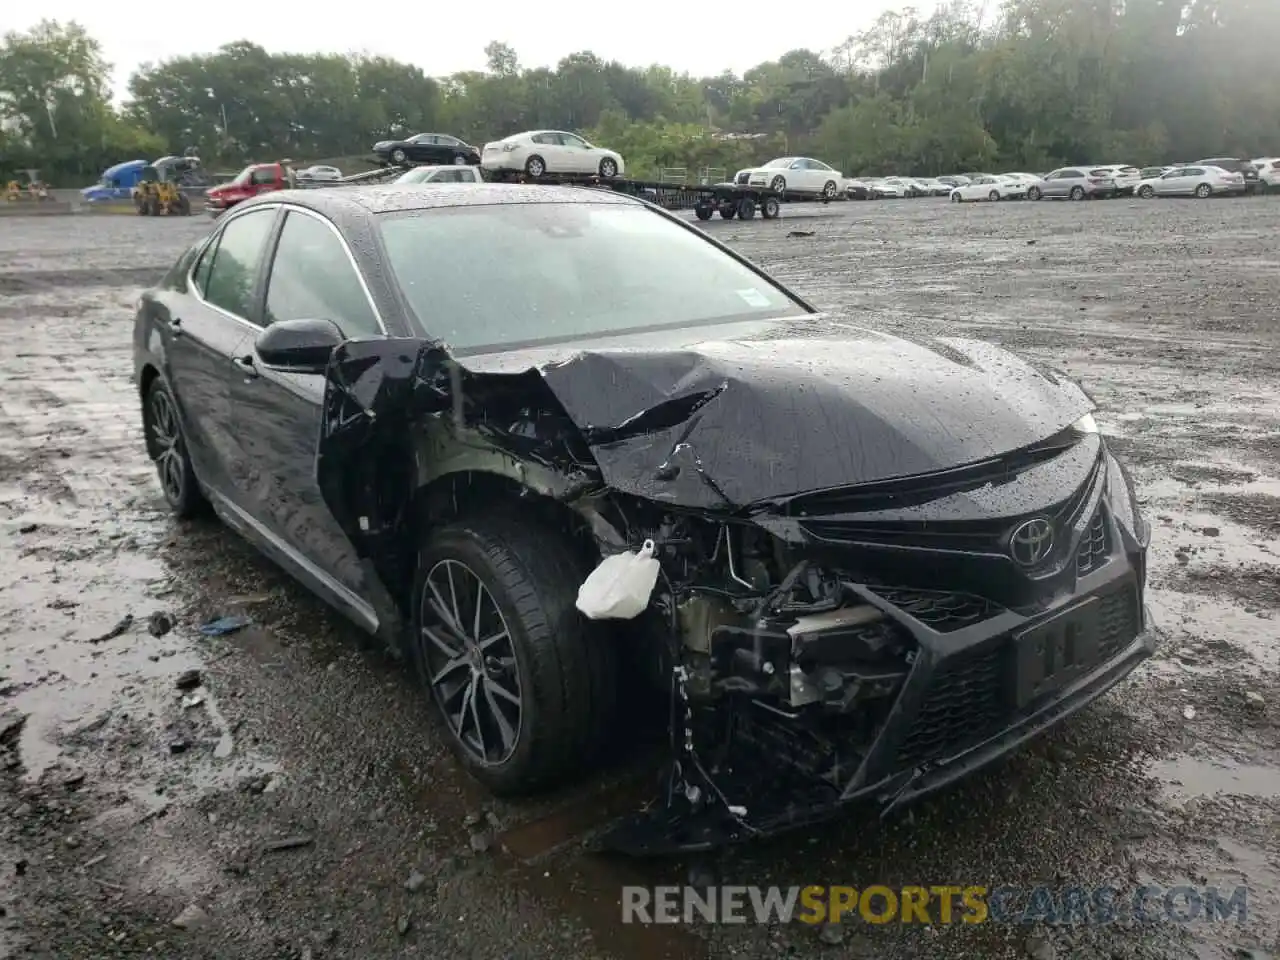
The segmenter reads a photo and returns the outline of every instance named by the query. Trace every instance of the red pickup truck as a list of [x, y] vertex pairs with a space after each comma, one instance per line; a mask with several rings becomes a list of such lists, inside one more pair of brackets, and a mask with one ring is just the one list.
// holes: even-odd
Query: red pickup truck
[[206, 209], [210, 215], [215, 217], [243, 201], [263, 193], [293, 188], [296, 184], [294, 170], [286, 164], [277, 162], [254, 164], [248, 166], [229, 182], [211, 188], [206, 191]]

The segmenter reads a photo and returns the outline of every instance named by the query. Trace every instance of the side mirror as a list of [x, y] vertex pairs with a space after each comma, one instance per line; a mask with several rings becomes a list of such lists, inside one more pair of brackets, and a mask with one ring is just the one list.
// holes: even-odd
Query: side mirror
[[264, 365], [294, 373], [324, 373], [333, 350], [347, 339], [333, 321], [321, 319], [296, 319], [274, 323], [260, 333], [255, 342], [256, 352]]

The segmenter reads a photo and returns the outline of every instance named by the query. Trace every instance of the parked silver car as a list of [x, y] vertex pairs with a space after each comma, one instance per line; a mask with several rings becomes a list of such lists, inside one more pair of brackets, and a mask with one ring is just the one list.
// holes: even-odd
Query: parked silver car
[[1116, 192], [1116, 185], [1110, 169], [1084, 166], [1058, 168], [1046, 175], [1042, 184], [1036, 190], [1037, 195], [1032, 198], [1030, 190], [1027, 195], [1032, 199], [1049, 198], [1079, 200], [1113, 196]]
[[1137, 196], [1147, 199], [1157, 196], [1194, 196], [1203, 200], [1215, 195], [1237, 195], [1245, 193], [1246, 185], [1242, 174], [1210, 165], [1195, 165], [1175, 168], [1158, 176], [1140, 181], [1136, 189]]

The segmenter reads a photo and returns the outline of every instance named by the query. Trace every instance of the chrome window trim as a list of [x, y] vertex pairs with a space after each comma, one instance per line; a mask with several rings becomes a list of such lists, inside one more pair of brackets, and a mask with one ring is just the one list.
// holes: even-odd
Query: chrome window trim
[[[307, 208], [287, 202], [271, 202], [235, 211], [225, 216], [226, 220], [217, 227], [217, 238], [220, 244], [221, 234], [232, 221], [259, 211], [296, 212], [309, 216], [325, 225], [338, 240], [346, 254], [379, 327], [382, 337], [390, 335], [361, 270], [347, 242], [336, 226], [327, 218]], [[208, 301], [194, 282], [194, 272], [207, 252], [208, 247], [194, 260], [187, 274], [188, 287], [196, 299], [203, 305], [243, 325], [253, 331], [260, 332], [267, 329]], [[274, 249], [272, 263], [274, 265]]]

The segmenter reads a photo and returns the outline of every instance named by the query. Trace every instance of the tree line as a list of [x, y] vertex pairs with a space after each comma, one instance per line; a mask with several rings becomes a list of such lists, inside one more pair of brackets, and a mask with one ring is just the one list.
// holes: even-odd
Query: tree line
[[478, 144], [521, 130], [543, 128], [570, 129], [621, 152], [638, 177], [668, 167], [736, 169], [784, 153], [815, 155], [851, 174], [939, 174], [970, 169], [1044, 170], [1069, 162], [1184, 162], [1211, 155], [1280, 155], [1280, 23], [1271, 0], [1008, 0], [994, 14], [972, 0], [954, 0], [926, 17], [909, 8], [890, 12], [827, 51], [794, 50], [739, 74], [698, 77], [660, 65], [628, 66], [584, 51], [566, 56], [554, 67], [524, 67], [512, 46], [496, 41], [485, 49], [487, 69], [434, 78], [418, 66], [369, 55], [272, 54], [250, 41], [231, 42], [212, 54], [184, 56], [143, 66], [130, 78], [125, 105], [113, 107], [102, 48], [80, 25], [47, 21], [26, 32], [9, 32], [0, 46], [0, 175], [33, 166], [51, 183], [93, 179], [110, 163], [194, 148], [209, 167], [288, 157], [298, 161], [363, 157], [374, 141], [428, 131], [451, 133]]

